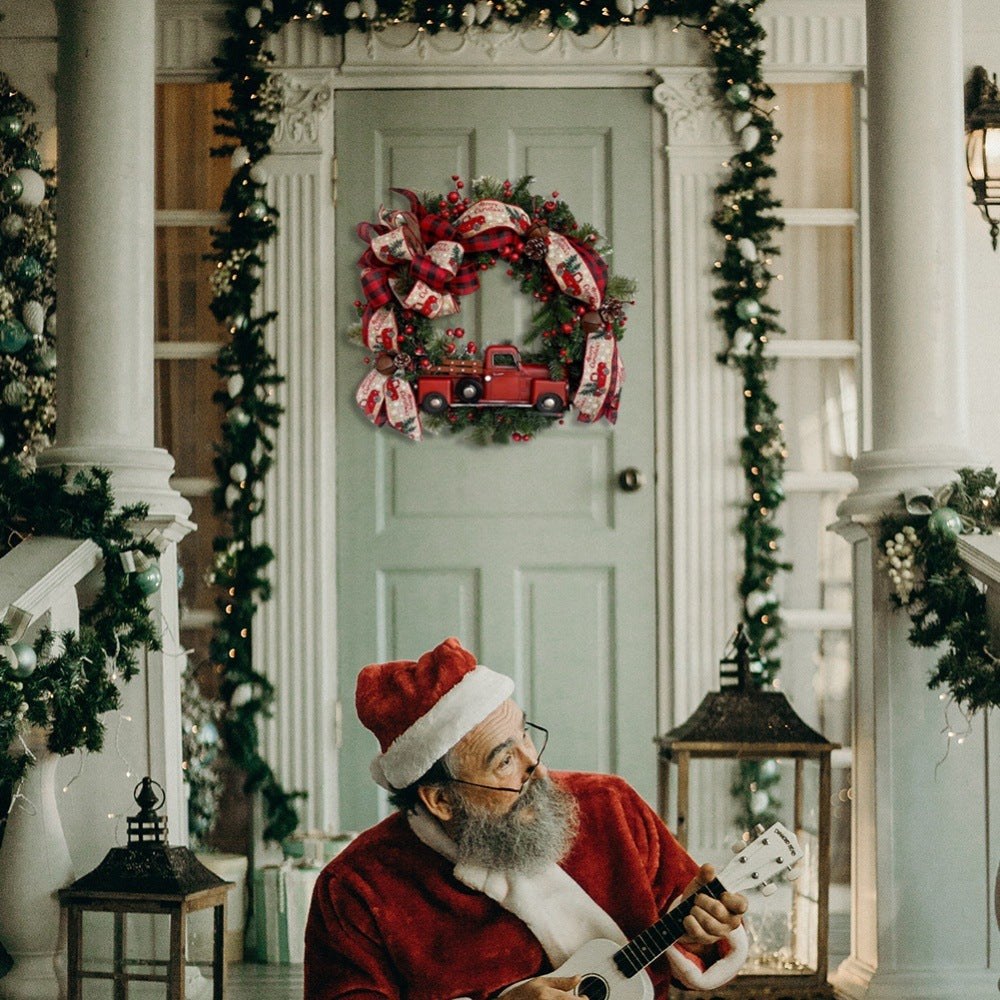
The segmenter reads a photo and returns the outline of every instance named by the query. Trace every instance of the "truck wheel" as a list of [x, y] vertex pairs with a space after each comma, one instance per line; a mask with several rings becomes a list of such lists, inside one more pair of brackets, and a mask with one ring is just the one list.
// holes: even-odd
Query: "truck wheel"
[[421, 407], [427, 414], [438, 414], [443, 412], [448, 408], [448, 403], [445, 397], [440, 393], [430, 393], [422, 400]]
[[559, 414], [563, 412], [564, 406], [563, 402], [559, 395], [555, 393], [545, 393], [538, 398], [535, 404], [535, 409], [541, 413], [550, 414]]
[[457, 383], [456, 394], [460, 402], [468, 404], [473, 404], [477, 402], [481, 399], [483, 392], [483, 388], [482, 384], [478, 379], [470, 378], [463, 378]]

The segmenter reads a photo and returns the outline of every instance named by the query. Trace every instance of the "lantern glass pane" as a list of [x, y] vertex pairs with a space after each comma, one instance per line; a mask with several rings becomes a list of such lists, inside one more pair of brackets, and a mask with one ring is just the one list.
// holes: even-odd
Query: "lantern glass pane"
[[1000, 128], [987, 128], [985, 132], [985, 139], [984, 143], [986, 176], [989, 180], [997, 181], [1000, 177]]
[[[794, 882], [779, 878], [771, 896], [748, 890], [749, 911], [745, 918], [752, 948], [743, 975], [805, 976], [815, 973], [819, 962], [820, 880], [829, 878], [829, 868], [819, 864], [819, 762], [813, 758], [801, 761], [801, 783], [796, 787], [796, 761], [788, 758], [750, 758], [744, 751], [737, 762], [733, 756], [720, 753], [718, 757], [696, 757], [691, 759], [687, 803], [679, 803], [686, 819], [683, 831], [687, 850], [699, 863], [712, 862], [725, 885], [724, 869], [733, 859], [733, 845], [746, 840], [746, 807], [761, 811], [764, 825], [778, 820], [795, 832], [803, 851], [803, 860], [796, 866], [799, 876]], [[676, 802], [677, 768], [671, 764], [671, 797]], [[676, 821], [672, 810], [667, 821]]]
[[971, 179], [978, 181], [984, 179], [984, 167], [982, 155], [983, 150], [984, 130], [977, 129], [968, 133], [966, 139], [967, 165]]

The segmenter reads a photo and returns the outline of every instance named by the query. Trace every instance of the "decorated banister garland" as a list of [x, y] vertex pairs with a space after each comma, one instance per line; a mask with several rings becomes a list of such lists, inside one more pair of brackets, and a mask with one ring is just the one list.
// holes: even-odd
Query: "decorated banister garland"
[[[772, 680], [780, 668], [781, 621], [774, 580], [787, 566], [777, 553], [781, 534], [774, 517], [784, 498], [782, 484], [786, 451], [775, 403], [767, 383], [773, 360], [764, 354], [768, 338], [781, 332], [774, 310], [765, 302], [772, 277], [773, 236], [782, 226], [768, 183], [774, 172], [770, 162], [778, 137], [768, 105], [774, 95], [761, 73], [764, 31], [756, 15], [757, 4], [739, 0], [613, 0], [601, 4], [577, 0], [353, 0], [324, 3], [320, 0], [231, 0], [225, 12], [229, 30], [216, 61], [220, 78], [231, 87], [231, 101], [220, 113], [221, 155], [231, 156], [235, 172], [222, 204], [227, 224], [216, 232], [213, 255], [218, 272], [213, 312], [228, 323], [233, 338], [218, 362], [227, 387], [218, 397], [225, 414], [222, 445], [217, 460], [217, 504], [229, 519], [229, 533], [216, 539], [216, 582], [224, 587], [212, 656], [224, 671], [223, 694], [230, 700], [222, 730], [231, 756], [244, 760], [266, 789], [271, 833], [282, 836], [295, 821], [294, 805], [257, 751], [256, 721], [274, 696], [268, 681], [251, 666], [250, 624], [257, 602], [266, 598], [265, 569], [272, 554], [251, 540], [250, 525], [260, 511], [259, 485], [269, 463], [270, 433], [278, 423], [278, 411], [268, 396], [278, 378], [275, 359], [266, 349], [263, 331], [274, 315], [257, 312], [254, 299], [264, 265], [263, 250], [276, 229], [277, 211], [267, 203], [262, 161], [269, 153], [279, 101], [267, 40], [291, 20], [310, 20], [330, 35], [379, 30], [405, 22], [422, 31], [495, 31], [505, 26], [586, 32], [617, 30], [659, 19], [702, 32], [711, 55], [716, 93], [732, 124], [736, 149], [716, 190], [718, 203], [713, 219], [724, 249], [718, 260], [717, 316], [725, 336], [719, 360], [736, 368], [742, 376], [744, 431], [739, 453], [748, 491], [739, 527], [744, 540], [744, 565], [739, 585], [745, 628], [761, 662], [761, 682]], [[515, 419], [531, 423], [497, 425], [501, 415], [485, 410], [470, 421], [479, 440], [494, 440], [499, 425], [507, 436], [530, 435], [552, 418], [523, 409]], [[231, 696], [249, 685], [255, 697], [237, 705]], [[543, 328], [559, 330], [573, 315]], [[751, 809], [747, 817], [754, 822], [765, 813]]]
[[49, 749], [58, 754], [101, 749], [104, 737], [103, 714], [120, 706], [120, 684], [131, 679], [139, 668], [140, 648], [160, 649], [159, 638], [146, 597], [160, 587], [156, 537], [137, 538], [131, 526], [147, 514], [142, 504], [115, 510], [107, 471], [98, 469], [79, 474], [68, 483], [66, 470], [45, 469], [27, 473], [16, 460], [0, 460], [0, 558], [23, 539], [36, 535], [91, 539], [103, 553], [103, 586], [93, 601], [80, 609], [80, 629], [56, 634], [44, 629], [32, 644], [22, 641], [21, 629], [27, 624], [16, 607], [9, 608], [0, 624], [0, 784], [14, 784], [30, 761], [28, 754], [6, 754], [25, 724], [49, 728]]
[[1000, 705], [1000, 651], [990, 635], [985, 595], [960, 564], [957, 538], [964, 532], [990, 533], [1000, 525], [1000, 501], [996, 498], [1000, 484], [992, 467], [980, 470], [960, 468], [957, 479], [941, 489], [909, 492], [902, 497], [902, 512], [884, 517], [878, 534], [881, 550], [879, 564], [889, 578], [891, 598], [896, 606], [906, 610], [912, 623], [908, 640], [917, 648], [945, 647], [928, 680], [928, 687], [945, 689], [964, 711], [971, 713]]

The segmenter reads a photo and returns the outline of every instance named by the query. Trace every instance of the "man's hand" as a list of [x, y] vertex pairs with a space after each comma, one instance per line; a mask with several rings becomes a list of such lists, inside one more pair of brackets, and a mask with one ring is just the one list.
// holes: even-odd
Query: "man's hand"
[[[724, 892], [719, 900], [703, 893], [697, 894], [695, 905], [683, 922], [686, 933], [677, 942], [689, 950], [699, 953], [709, 948], [742, 924], [742, 914], [747, 910], [748, 904], [744, 895], [737, 893]], [[713, 865], [705, 864], [686, 888], [682, 898], [687, 898], [716, 877]]]
[[500, 996], [505, 1000], [562, 1000], [576, 995], [572, 992], [583, 976], [572, 977], [540, 977], [532, 979], [505, 990]]

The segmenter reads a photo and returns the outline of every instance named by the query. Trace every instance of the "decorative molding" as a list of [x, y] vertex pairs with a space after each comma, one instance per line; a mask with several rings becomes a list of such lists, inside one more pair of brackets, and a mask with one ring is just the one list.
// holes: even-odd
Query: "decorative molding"
[[714, 145], [731, 147], [734, 141], [728, 120], [722, 116], [710, 73], [703, 70], [677, 70], [657, 67], [651, 74], [661, 81], [653, 87], [652, 98], [666, 119], [669, 147]]
[[276, 121], [272, 142], [274, 152], [320, 152], [320, 124], [332, 99], [332, 89], [325, 73], [321, 80], [306, 80], [284, 73], [277, 73], [274, 80], [281, 91], [282, 109]]
[[862, 69], [866, 62], [865, 6], [863, 0], [772, 0], [760, 10], [759, 20], [766, 32], [765, 49], [765, 66], [775, 69], [824, 69], [840, 71]]

